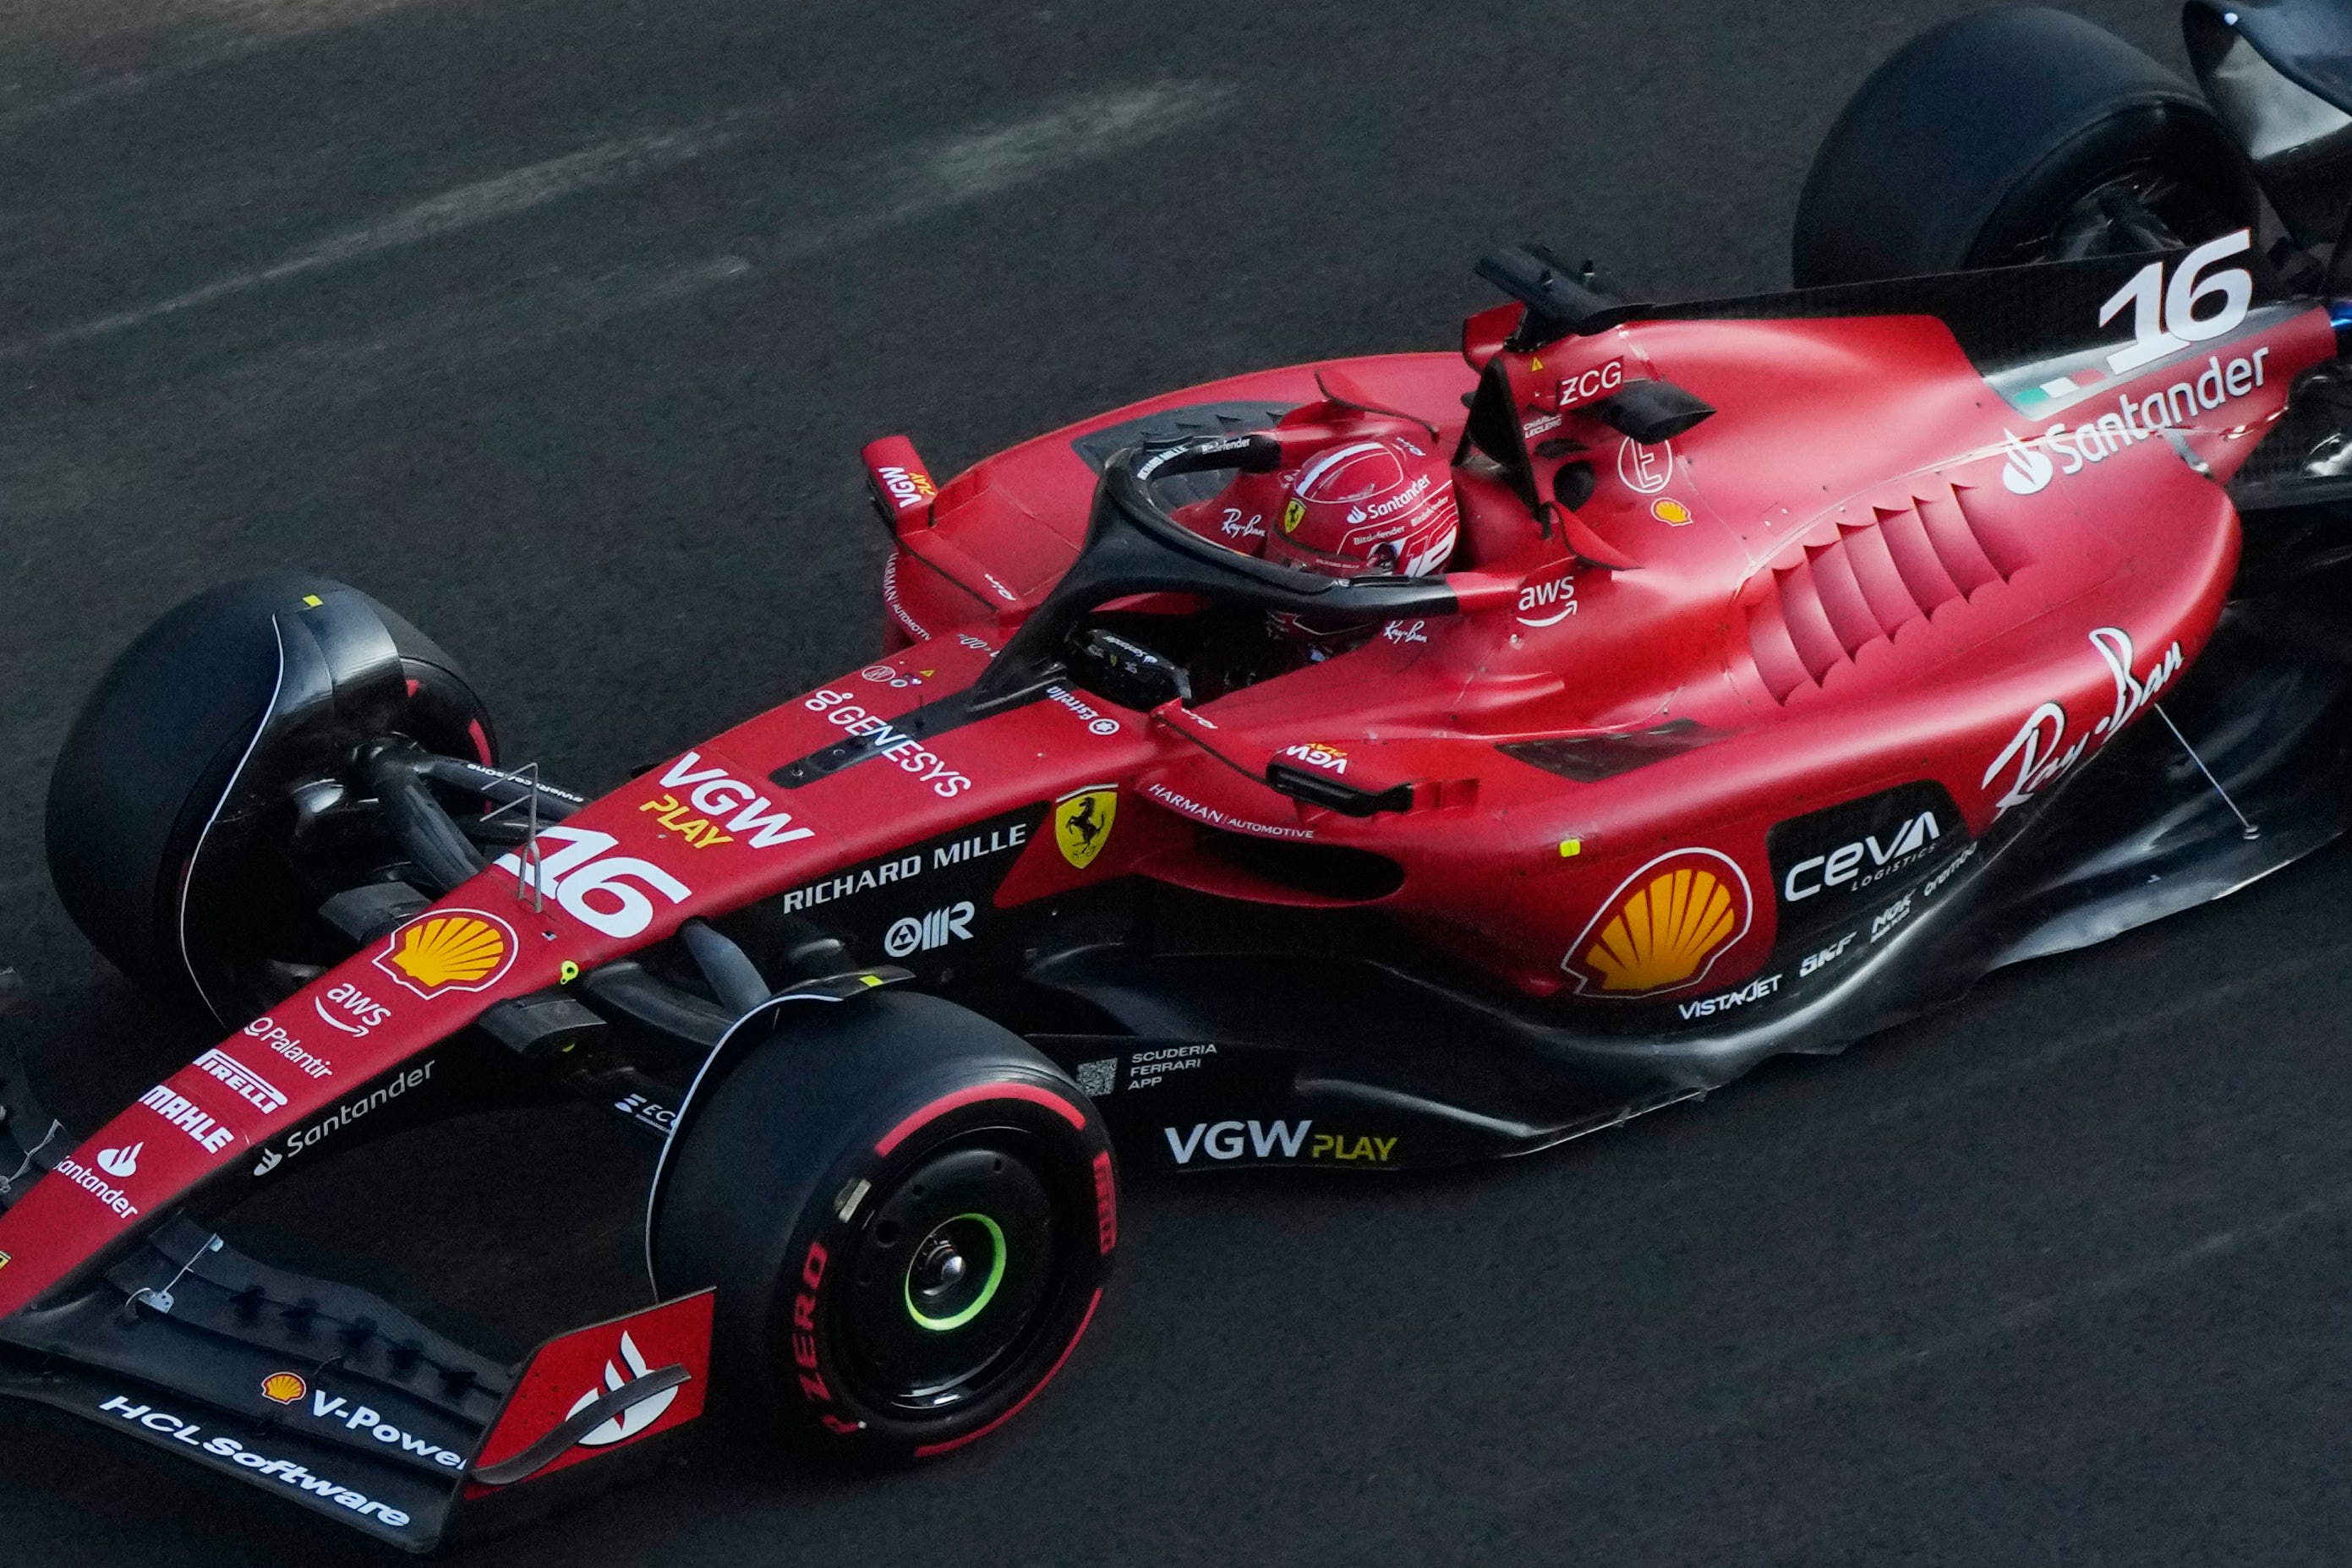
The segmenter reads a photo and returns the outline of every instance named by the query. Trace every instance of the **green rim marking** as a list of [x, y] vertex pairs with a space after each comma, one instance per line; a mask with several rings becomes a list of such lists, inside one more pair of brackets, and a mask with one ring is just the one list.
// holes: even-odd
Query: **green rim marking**
[[993, 1254], [991, 1273], [977, 1297], [961, 1312], [943, 1319], [926, 1316], [912, 1301], [911, 1269], [901, 1288], [909, 1315], [919, 1327], [933, 1332], [951, 1331], [967, 1323], [987, 1306], [1001, 1285], [1006, 1265], [1006, 1249], [1002, 1228], [990, 1218], [978, 1212], [954, 1216], [946, 1225], [963, 1220], [977, 1221], [990, 1236]]

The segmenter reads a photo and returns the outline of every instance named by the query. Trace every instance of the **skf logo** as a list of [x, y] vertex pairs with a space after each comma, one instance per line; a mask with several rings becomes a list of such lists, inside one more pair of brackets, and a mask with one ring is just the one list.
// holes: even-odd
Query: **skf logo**
[[1075, 869], [1085, 870], [1097, 859], [1111, 831], [1116, 812], [1118, 793], [1115, 786], [1096, 786], [1076, 791], [1061, 799], [1055, 806], [1053, 816], [1055, 842], [1066, 861]]
[[1606, 899], [1564, 959], [1562, 967], [1576, 977], [1580, 991], [1622, 998], [1646, 996], [1702, 982], [1715, 957], [1748, 932], [1753, 904], [1744, 873], [1729, 857], [1710, 849], [1687, 848], [1660, 855], [1633, 873]]
[[891, 957], [903, 957], [919, 951], [929, 951], [954, 942], [972, 939], [970, 925], [976, 914], [975, 905], [968, 899], [917, 917], [903, 917], [895, 922], [887, 931], [883, 946]]
[[511, 927], [496, 915], [475, 910], [449, 910], [422, 915], [394, 931], [373, 960], [376, 966], [406, 989], [427, 1000], [449, 991], [478, 992], [498, 982], [513, 961], [518, 944]]
[[281, 1371], [269, 1375], [263, 1380], [259, 1389], [264, 1397], [281, 1406], [291, 1406], [302, 1400], [308, 1393], [307, 1384], [301, 1376], [294, 1373]]

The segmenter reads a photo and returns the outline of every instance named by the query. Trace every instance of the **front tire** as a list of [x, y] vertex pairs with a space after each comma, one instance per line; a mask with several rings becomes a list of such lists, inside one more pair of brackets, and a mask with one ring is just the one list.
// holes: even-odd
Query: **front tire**
[[1057, 1069], [1016, 1037], [967, 1010], [921, 994], [887, 992], [835, 1003], [780, 1004], [775, 1030], [720, 1082], [677, 1135], [655, 1218], [655, 1272], [666, 1296], [715, 1285], [714, 1390], [806, 1452], [862, 1464], [901, 1465], [948, 1453], [982, 1437], [1023, 1408], [1059, 1369], [1094, 1317], [1116, 1248], [1116, 1182], [1108, 1134], [1087, 1101]]
[[172, 999], [204, 1001], [218, 1011], [255, 998], [212, 995], [194, 972], [234, 967], [231, 949], [287, 957], [315, 906], [285, 867], [265, 853], [254, 853], [212, 883], [228, 890], [213, 907], [182, 907], [192, 868], [207, 827], [244, 763], [272, 701], [280, 665], [275, 617], [332, 593], [358, 599], [382, 622], [400, 653], [408, 690], [402, 726], [428, 748], [494, 763], [496, 748], [486, 709], [449, 656], [397, 614], [339, 583], [309, 574], [279, 572], [232, 581], [200, 593], [161, 617], [111, 664], [79, 712], [53, 766], [44, 835], [52, 881], [70, 917], [104, 956], [139, 983]]
[[2189, 245], [2258, 223], [2262, 202], [2250, 163], [2201, 97], [2154, 60], [2090, 23], [2054, 9], [2015, 7], [1971, 13], [1914, 38], [1864, 81], [1822, 140], [1800, 199], [1793, 234], [1792, 275], [1801, 287]]

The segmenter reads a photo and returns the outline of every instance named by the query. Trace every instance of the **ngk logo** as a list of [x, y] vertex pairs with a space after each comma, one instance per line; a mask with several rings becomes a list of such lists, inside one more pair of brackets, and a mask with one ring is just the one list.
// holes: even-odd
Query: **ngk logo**
[[929, 951], [972, 937], [970, 925], [977, 913], [973, 903], [966, 899], [919, 917], [901, 917], [887, 930], [884, 945], [887, 954], [893, 957], [902, 957], [919, 951]]

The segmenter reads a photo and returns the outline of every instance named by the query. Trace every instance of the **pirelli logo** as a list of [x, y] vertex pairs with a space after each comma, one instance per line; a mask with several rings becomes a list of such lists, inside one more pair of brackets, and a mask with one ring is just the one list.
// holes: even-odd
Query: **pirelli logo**
[[195, 1061], [198, 1067], [228, 1087], [265, 1114], [274, 1113], [287, 1105], [287, 1097], [259, 1074], [216, 1048], [208, 1051]]

